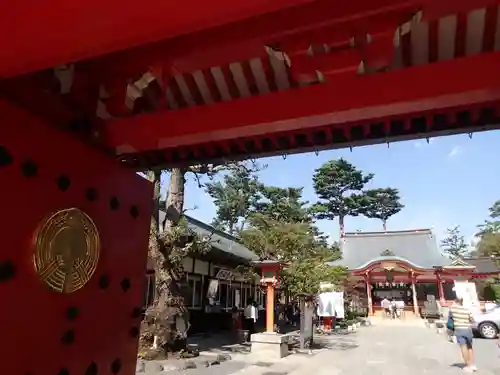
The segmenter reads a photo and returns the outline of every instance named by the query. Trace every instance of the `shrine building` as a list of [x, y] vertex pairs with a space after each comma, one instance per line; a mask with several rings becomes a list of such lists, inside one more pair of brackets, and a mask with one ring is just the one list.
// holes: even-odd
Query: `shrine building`
[[[262, 289], [259, 277], [251, 282], [238, 272], [241, 265], [248, 265], [259, 259], [257, 255], [237, 241], [234, 237], [184, 214], [187, 224], [188, 230], [201, 238], [207, 238], [211, 244], [211, 250], [203, 254], [193, 253], [182, 260], [184, 273], [180, 283], [181, 294], [184, 298], [184, 303], [190, 313], [190, 326], [189, 334], [227, 330], [231, 329], [231, 310], [235, 307], [241, 310], [245, 307], [247, 299], [252, 298], [261, 306], [265, 305], [265, 294]], [[154, 285], [155, 281], [154, 266], [151, 260], [148, 260], [148, 268], [146, 273], [147, 281], [145, 300], [145, 306], [152, 304], [155, 292]], [[165, 211], [159, 211], [159, 223], [165, 219]]]
[[381, 309], [381, 302], [384, 298], [400, 300], [404, 301], [406, 309], [419, 315], [428, 295], [434, 295], [440, 302], [442, 306], [450, 304], [455, 298], [454, 285], [456, 281], [473, 281], [474, 279], [496, 277], [500, 276], [500, 270], [494, 261], [489, 258], [466, 258], [453, 260], [441, 254], [435, 237], [430, 229], [378, 232], [362, 232], [346, 233], [341, 240], [342, 259], [329, 264], [346, 267], [351, 277], [358, 282], [356, 289], [361, 291], [360, 296], [366, 305], [369, 314], [372, 315]]

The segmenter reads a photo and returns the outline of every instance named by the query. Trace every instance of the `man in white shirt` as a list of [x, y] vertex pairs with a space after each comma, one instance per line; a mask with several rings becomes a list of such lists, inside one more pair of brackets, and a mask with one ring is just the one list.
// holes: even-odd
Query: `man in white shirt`
[[381, 302], [381, 305], [387, 315], [391, 315], [390, 307], [391, 304], [389, 300], [385, 297]]
[[248, 337], [249, 339], [251, 334], [255, 333], [255, 324], [258, 318], [258, 313], [256, 305], [250, 298], [247, 303], [247, 305], [244, 310], [244, 329], [248, 330]]

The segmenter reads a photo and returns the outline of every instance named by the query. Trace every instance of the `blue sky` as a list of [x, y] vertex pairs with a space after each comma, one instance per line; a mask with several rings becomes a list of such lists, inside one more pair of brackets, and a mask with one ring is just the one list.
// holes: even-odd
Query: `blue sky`
[[[443, 238], [446, 228], [459, 225], [467, 241], [472, 241], [477, 225], [483, 222], [488, 214], [488, 209], [496, 199], [500, 199], [500, 176], [498, 162], [500, 158], [500, 131], [474, 133], [472, 139], [465, 135], [434, 138], [428, 143], [424, 140], [418, 140], [371, 146], [342, 150], [324, 151], [317, 155], [313, 153], [296, 155], [290, 155], [285, 159], [278, 157], [261, 159], [262, 163], [268, 164], [268, 168], [260, 173], [261, 179], [264, 183], [283, 187], [291, 186], [304, 188], [304, 198], [312, 202], [316, 200], [312, 184], [312, 173], [327, 160], [343, 157], [364, 171], [376, 174], [369, 187], [394, 187], [399, 189], [405, 208], [388, 221], [388, 230], [433, 228], [438, 240]], [[193, 178], [187, 180], [185, 207], [189, 209], [188, 214], [202, 221], [210, 222], [215, 214], [215, 208], [210, 198], [203, 190], [199, 188]], [[382, 230], [380, 221], [359, 217], [346, 219], [346, 231], [371, 231]], [[338, 239], [338, 221], [320, 221], [318, 227], [333, 239]]]

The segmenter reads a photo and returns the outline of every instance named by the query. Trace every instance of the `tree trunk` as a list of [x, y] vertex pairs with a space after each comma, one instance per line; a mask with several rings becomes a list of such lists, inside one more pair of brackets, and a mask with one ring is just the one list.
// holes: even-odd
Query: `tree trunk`
[[166, 196], [165, 210], [166, 214], [165, 219], [162, 224], [162, 229], [166, 231], [177, 225], [183, 213], [184, 206], [185, 184], [185, 170], [180, 168], [173, 168], [171, 172], [170, 179]]
[[[166, 216], [163, 223], [159, 224], [160, 196], [160, 182], [161, 172], [148, 172], [148, 178], [154, 185], [154, 194], [153, 199], [154, 209], [151, 222], [148, 256], [154, 264], [155, 278], [155, 297], [153, 303], [146, 312], [146, 320], [142, 326], [149, 329], [149, 334], [153, 336], [152, 349], [171, 349], [179, 345], [179, 340], [185, 342], [185, 338], [189, 324], [189, 318], [181, 297], [181, 291], [177, 283], [178, 276], [176, 271], [169, 266], [169, 260], [170, 244], [162, 242], [160, 226], [166, 230], [170, 230], [178, 224], [183, 211], [184, 199], [184, 177], [185, 171], [180, 169], [173, 169], [170, 178], [166, 202]], [[184, 324], [178, 323], [179, 319], [184, 320]], [[179, 326], [185, 326], [180, 333]]]
[[344, 217], [345, 216], [341, 215], [339, 217], [339, 228], [340, 234], [339, 232], [340, 238], [343, 238], [345, 233], [344, 229]]
[[[189, 315], [188, 311], [185, 307], [180, 286], [180, 276], [176, 270], [169, 268], [168, 271], [170, 281], [168, 285], [168, 294], [175, 302], [169, 309], [171, 317], [170, 323], [173, 336], [168, 338], [167, 343], [172, 350], [185, 348], [187, 344], [186, 339], [187, 332], [189, 328]], [[170, 175], [170, 179], [166, 196], [165, 209], [166, 214], [162, 227], [165, 232], [172, 230], [178, 225], [184, 210], [185, 186], [185, 178], [186, 170], [179, 168], [173, 168]]]
[[[148, 253], [148, 257], [153, 263], [155, 274], [155, 293], [152, 306], [147, 306], [145, 328], [151, 328], [151, 332], [142, 334], [147, 335], [149, 334], [153, 336], [153, 348], [156, 349], [163, 344], [160, 334], [163, 337], [166, 328], [159, 317], [167, 308], [165, 295], [166, 291], [165, 287], [170, 281], [168, 275], [164, 270], [165, 257], [162, 251], [159, 239], [159, 230], [160, 186], [161, 172], [148, 172], [147, 176], [148, 180], [152, 182], [154, 186], [153, 201], [153, 212], [151, 220]], [[142, 339], [146, 340], [144, 335]], [[145, 342], [144, 344], [140, 346], [145, 346]]]
[[236, 223], [235, 222], [232, 218], [229, 223], [228, 234], [232, 236], [233, 236], [234, 232], [235, 232], [235, 228], [234, 228]]
[[383, 231], [386, 232], [387, 230], [387, 220], [382, 220], [383, 222]]

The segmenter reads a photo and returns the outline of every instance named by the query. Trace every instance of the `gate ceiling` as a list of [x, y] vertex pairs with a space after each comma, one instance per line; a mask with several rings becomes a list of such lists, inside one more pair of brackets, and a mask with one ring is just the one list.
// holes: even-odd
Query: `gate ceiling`
[[[125, 164], [138, 169], [213, 160], [244, 158], [336, 147], [347, 147], [396, 140], [497, 128], [500, 77], [496, 72], [500, 57], [500, 15], [497, 0], [409, 1], [384, 0], [343, 2], [333, 6], [330, 0], [280, 0], [272, 3], [217, 0], [194, 11], [194, 5], [186, 2], [174, 9], [165, 1], [147, 0], [140, 8], [112, 1], [101, 7], [101, 14], [90, 13], [91, 3], [73, 12], [63, 8], [58, 0], [48, 0], [40, 10], [27, 15], [12, 1], [0, 17], [2, 28], [30, 26], [53, 19], [54, 28], [40, 27], [38, 33], [22, 34], [15, 40], [0, 32], [0, 44], [8, 46], [0, 51], [0, 77], [9, 78], [0, 83], [0, 94], [51, 123], [80, 132], [86, 139], [114, 154]], [[57, 25], [68, 30], [64, 41]], [[18, 77], [18, 73], [27, 73], [42, 68], [46, 69]], [[107, 19], [102, 25], [96, 19]]]

